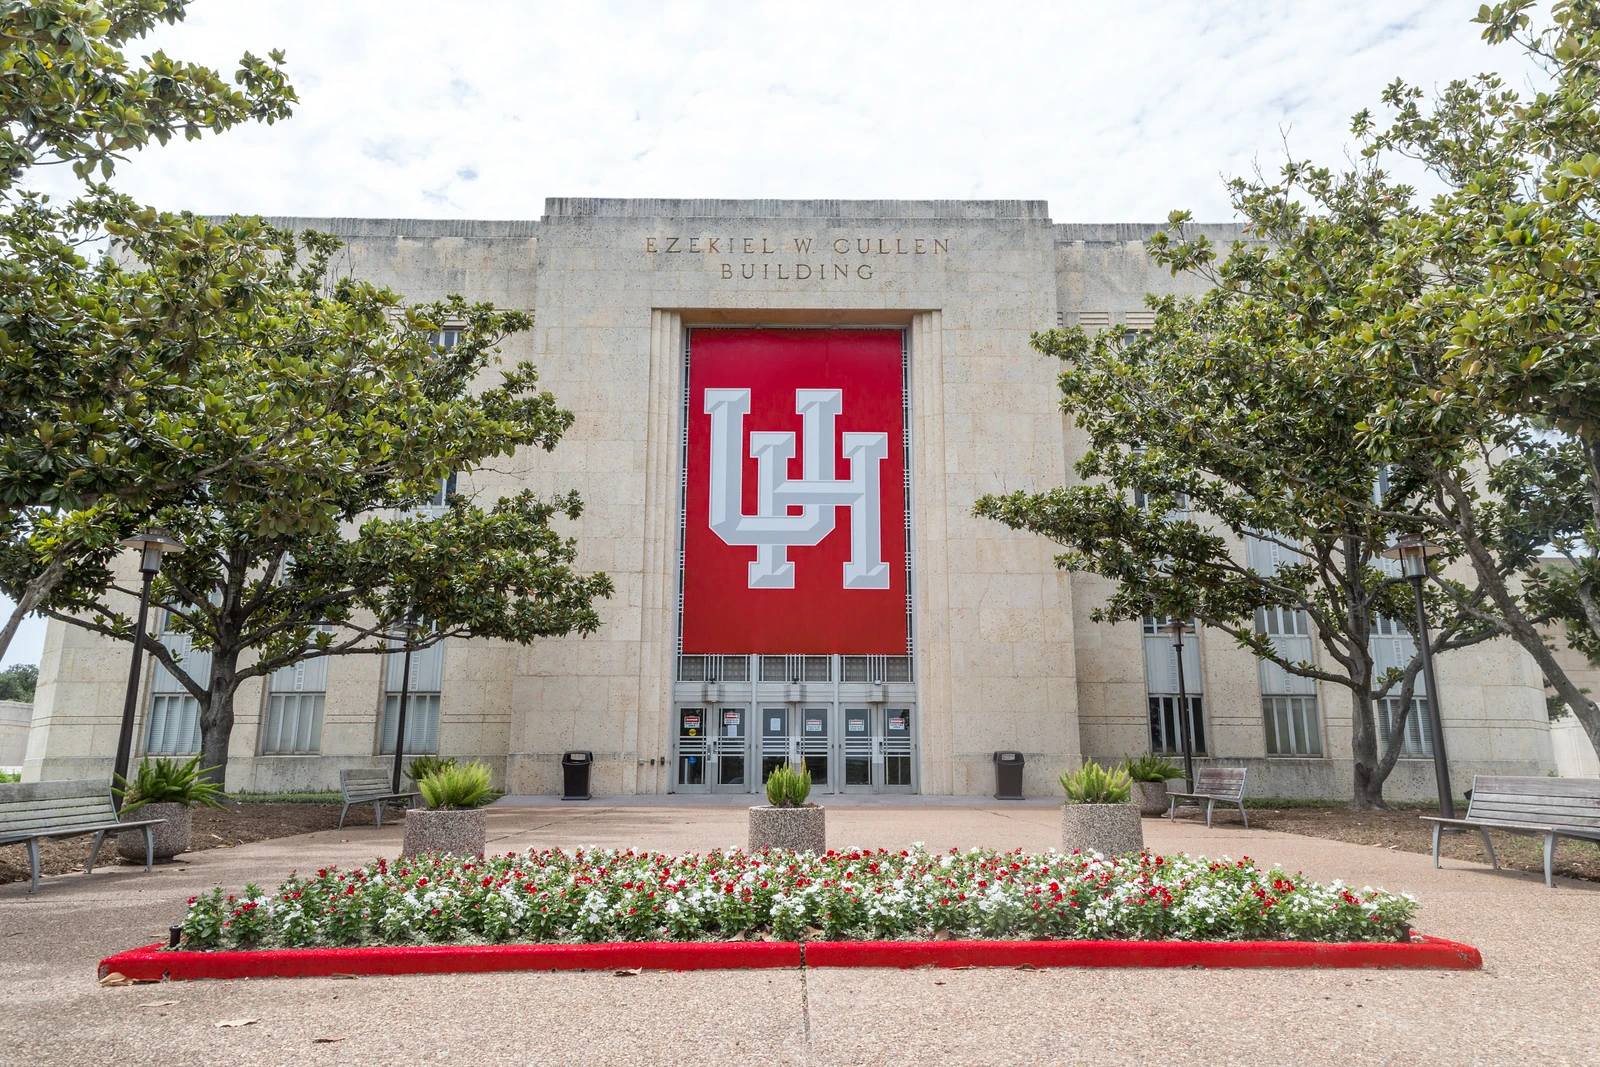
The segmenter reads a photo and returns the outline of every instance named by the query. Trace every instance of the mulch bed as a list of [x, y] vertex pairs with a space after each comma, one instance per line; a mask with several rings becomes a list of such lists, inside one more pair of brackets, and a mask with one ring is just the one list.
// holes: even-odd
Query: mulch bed
[[[1400, 808], [1384, 811], [1357, 811], [1342, 807], [1318, 808], [1249, 808], [1250, 827], [1431, 855], [1431, 823], [1423, 822], [1419, 816], [1437, 809]], [[1543, 874], [1543, 838], [1491, 831], [1491, 838], [1501, 867]], [[1558, 875], [1600, 882], [1600, 847], [1588, 842], [1557, 840], [1554, 869]], [[1443, 837], [1441, 857], [1486, 863], [1490, 861], [1477, 831]], [[1219, 805], [1214, 816], [1215, 826], [1237, 825], [1237, 810], [1225, 812]], [[1197, 817], [1180, 813], [1180, 819]]]
[[[336, 828], [341, 805], [320, 803], [235, 803], [225, 809], [195, 808], [190, 853]], [[54, 875], [84, 870], [93, 840], [93, 834], [59, 841], [45, 841], [40, 846], [41, 874]], [[0, 847], [0, 883], [29, 880], [29, 870], [26, 846], [20, 844]], [[345, 827], [371, 825], [375, 818], [370, 804], [350, 810]], [[118, 864], [114, 842], [108, 840], [102, 848], [97, 867]]]

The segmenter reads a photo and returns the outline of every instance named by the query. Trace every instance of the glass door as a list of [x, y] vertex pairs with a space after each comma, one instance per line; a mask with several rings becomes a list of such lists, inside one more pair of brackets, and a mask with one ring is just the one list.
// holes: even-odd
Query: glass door
[[761, 737], [760, 780], [755, 785], [764, 787], [766, 781], [773, 771], [784, 765], [797, 763], [794, 742], [794, 732], [791, 728], [791, 715], [788, 707], [768, 707], [761, 710]]
[[751, 787], [747, 774], [748, 756], [747, 708], [722, 707], [714, 713], [718, 720], [718, 729], [712, 746], [715, 763], [713, 778], [713, 789], [723, 792], [748, 792]]
[[839, 789], [846, 792], [872, 792], [875, 784], [874, 766], [876, 751], [872, 710], [868, 708], [846, 708], [842, 713], [843, 730], [841, 739], [842, 777]]
[[912, 709], [891, 707], [884, 710], [884, 729], [881, 742], [882, 762], [881, 790], [886, 792], [914, 793], [914, 755], [912, 735]]
[[702, 707], [683, 707], [678, 710], [675, 787], [680, 791], [703, 791], [707, 785], [707, 771], [709, 751], [706, 720], [706, 709]]
[[835, 792], [830, 775], [831, 768], [830, 735], [829, 722], [833, 709], [829, 707], [806, 707], [800, 712], [801, 728], [798, 742], [801, 761], [810, 772], [813, 789], [818, 792]]

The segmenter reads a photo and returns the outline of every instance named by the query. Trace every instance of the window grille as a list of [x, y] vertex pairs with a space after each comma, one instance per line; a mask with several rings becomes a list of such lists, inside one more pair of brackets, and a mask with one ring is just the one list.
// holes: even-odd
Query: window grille
[[[148, 717], [146, 752], [151, 755], [187, 755], [200, 752], [199, 703], [164, 665], [155, 660]], [[191, 678], [203, 685], [210, 680], [211, 652], [194, 649], [191, 635], [170, 631], [171, 615], [164, 612], [162, 631], [159, 640]]]
[[1267, 754], [1283, 756], [1322, 756], [1319, 715], [1315, 696], [1263, 695], [1263, 711], [1267, 737]]
[[[1430, 713], [1426, 697], [1414, 696], [1401, 738], [1400, 755], [1404, 757], [1429, 758], [1433, 756], [1431, 733]], [[1399, 697], [1392, 696], [1375, 701], [1376, 721], [1380, 734], [1380, 754], [1386, 746], [1401, 705]]]
[[744, 682], [749, 680], [749, 661], [745, 655], [681, 655], [679, 659], [677, 678], [681, 681], [722, 682]]
[[301, 660], [272, 672], [267, 710], [263, 727], [262, 754], [313, 754], [319, 752], [324, 713], [328, 657], [318, 656]]
[[841, 680], [845, 682], [865, 682], [876, 683], [891, 682], [902, 683], [912, 681], [911, 670], [911, 657], [874, 655], [870, 656], [848, 656], [841, 656]]
[[[404, 752], [415, 754], [437, 754], [442, 681], [443, 641], [410, 654], [411, 676], [408, 691]], [[405, 659], [403, 651], [392, 651], [387, 656], [385, 691], [380, 730], [380, 753], [394, 753]]]
[[[1158, 754], [1182, 754], [1182, 744], [1177, 713], [1179, 698], [1174, 695], [1153, 695], [1148, 697], [1152, 752]], [[1207, 751], [1202, 695], [1188, 695], [1192, 753], [1203, 756]]]
[[1086, 331], [1104, 329], [1110, 327], [1110, 311], [1078, 311], [1077, 316], [1077, 324]]

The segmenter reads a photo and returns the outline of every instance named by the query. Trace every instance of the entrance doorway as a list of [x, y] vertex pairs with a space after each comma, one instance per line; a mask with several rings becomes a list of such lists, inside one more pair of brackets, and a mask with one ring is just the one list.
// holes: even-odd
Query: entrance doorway
[[[813, 792], [820, 794], [853, 793], [911, 793], [916, 791], [914, 709], [909, 707], [808, 703], [761, 705], [755, 712], [756, 723], [750, 721], [751, 710], [743, 707], [679, 707], [679, 724], [676, 790], [688, 792], [761, 792], [772, 772], [782, 765], [804, 766], [811, 774]], [[707, 740], [703, 731], [714, 721], [715, 734]]]

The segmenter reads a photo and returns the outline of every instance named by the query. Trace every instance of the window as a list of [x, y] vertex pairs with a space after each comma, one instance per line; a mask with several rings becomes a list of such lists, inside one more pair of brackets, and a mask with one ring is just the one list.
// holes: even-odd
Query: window
[[[151, 697], [148, 713], [147, 754], [156, 756], [191, 755], [200, 751], [199, 703], [159, 661], [155, 661]], [[194, 650], [192, 636], [170, 631], [171, 615], [164, 612], [162, 632], [159, 639], [191, 678], [203, 684], [210, 678], [210, 652]]]
[[[1175, 754], [1182, 752], [1181, 720], [1179, 716], [1178, 653], [1171, 635], [1161, 633], [1159, 627], [1169, 621], [1165, 618], [1145, 617], [1143, 621], [1148, 703], [1152, 753]], [[1207, 749], [1204, 715], [1203, 681], [1199, 660], [1198, 637], [1196, 633], [1184, 635], [1182, 665], [1184, 680], [1183, 691], [1188, 700], [1187, 714], [1192, 751], [1202, 755]]]
[[875, 683], [912, 681], [910, 656], [867, 656], [847, 655], [841, 657], [841, 680], [845, 682], [870, 682]]
[[[411, 675], [408, 690], [403, 751], [409, 754], [437, 754], [443, 655], [443, 642], [438, 642], [425, 649], [413, 652], [410, 657]], [[402, 651], [392, 651], [386, 657], [385, 695], [381, 721], [380, 752], [391, 755], [394, 751], [406, 657]]]
[[[1323, 756], [1323, 750], [1315, 681], [1291, 672], [1272, 660], [1260, 659], [1258, 665], [1267, 755], [1272, 756]], [[1285, 606], [1266, 606], [1255, 610], [1255, 631], [1270, 639], [1279, 657], [1291, 663], [1314, 663], [1308, 613]], [[1278, 541], [1249, 536], [1246, 543], [1249, 566], [1259, 574], [1271, 575], [1284, 566], [1302, 561], [1298, 552]]]
[[760, 656], [760, 680], [764, 682], [785, 682], [797, 684], [803, 682], [827, 682], [832, 680], [832, 657], [811, 655], [769, 656]]
[[[1397, 620], [1379, 616], [1373, 618], [1369, 641], [1373, 660], [1374, 680], [1380, 679], [1391, 669], [1405, 669], [1417, 653], [1416, 643], [1409, 631]], [[1401, 741], [1400, 756], [1413, 758], [1432, 757], [1433, 751], [1428, 720], [1428, 696], [1424, 677], [1419, 671], [1414, 683], [1412, 705]], [[1400, 696], [1394, 695], [1375, 701], [1376, 723], [1380, 732], [1380, 754], [1387, 743], [1387, 737], [1400, 708]]]
[[275, 670], [271, 675], [266, 716], [263, 725], [262, 753], [270, 755], [293, 754], [313, 754], [319, 752], [324, 710], [328, 660], [326, 656], [315, 656]]
[[[1425, 697], [1413, 697], [1411, 708], [1401, 737], [1400, 752], [1401, 757], [1431, 758], [1433, 754], [1429, 717], [1429, 708]], [[1392, 696], [1375, 701], [1377, 727], [1380, 733], [1379, 746], [1380, 754], [1387, 747], [1389, 736], [1400, 708], [1400, 697]]]
[[722, 682], [748, 682], [749, 659], [745, 656], [693, 655], [679, 655], [678, 680], [685, 681]]

